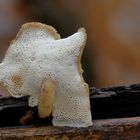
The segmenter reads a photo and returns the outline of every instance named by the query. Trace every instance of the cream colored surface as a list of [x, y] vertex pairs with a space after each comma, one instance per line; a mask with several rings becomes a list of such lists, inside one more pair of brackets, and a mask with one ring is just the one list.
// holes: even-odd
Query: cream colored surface
[[18, 98], [24, 96], [29, 95], [29, 106], [33, 107], [38, 105], [39, 113], [40, 117], [44, 118], [52, 112], [53, 118], [53, 124], [59, 126], [84, 127], [92, 125], [90, 107], [89, 96], [89, 92], [88, 85], [84, 81], [83, 76], [82, 78], [81, 59], [82, 53], [85, 45], [86, 39], [86, 33], [84, 28], [81, 28], [78, 32], [67, 38], [61, 39], [60, 40], [60, 36], [53, 27], [44, 24], [38, 23], [28, 23], [23, 25], [18, 34], [16, 38], [11, 44], [2, 63], [0, 65], [0, 79], [11, 95]]
[[38, 112], [38, 113], [41, 118], [45, 118], [49, 116], [50, 116], [51, 112], [52, 114], [54, 100], [55, 94], [55, 83], [51, 80], [44, 80], [42, 84], [40, 96], [39, 94]]

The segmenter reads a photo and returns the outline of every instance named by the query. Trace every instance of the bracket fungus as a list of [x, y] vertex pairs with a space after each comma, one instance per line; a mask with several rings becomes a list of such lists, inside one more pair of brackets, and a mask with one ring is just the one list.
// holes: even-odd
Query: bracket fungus
[[20, 30], [15, 39], [11, 43], [9, 48], [6, 53], [5, 57], [0, 65], [0, 82], [2, 87], [8, 91], [8, 93], [14, 97], [19, 98], [25, 96], [29, 96], [28, 105], [32, 107], [38, 106], [38, 113], [41, 118], [45, 118], [52, 113], [53, 119], [52, 121], [55, 126], [85, 127], [92, 125], [92, 120], [90, 108], [89, 93], [89, 89], [87, 84], [85, 83], [82, 75], [83, 71], [81, 67], [81, 58], [86, 41], [86, 32], [84, 28], [79, 29], [76, 33], [69, 37], [62, 39], [61, 40], [60, 36], [53, 27], [41, 23], [35, 22], [23, 24]]

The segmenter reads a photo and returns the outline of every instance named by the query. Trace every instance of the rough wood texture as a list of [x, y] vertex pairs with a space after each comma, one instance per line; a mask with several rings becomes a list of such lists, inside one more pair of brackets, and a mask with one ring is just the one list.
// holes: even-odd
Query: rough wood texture
[[[41, 140], [47, 139], [54, 140], [61, 139], [65, 140], [69, 139], [80, 140], [87, 140], [85, 139], [94, 140], [92, 139], [98, 140], [102, 139], [119, 140], [121, 139], [138, 140], [140, 139], [140, 117], [135, 117], [140, 115], [140, 111], [139, 107], [140, 103], [140, 84], [135, 84], [135, 85], [116, 87], [98, 89], [94, 88], [90, 88], [91, 111], [92, 109], [93, 121], [94, 123], [92, 127], [86, 128], [79, 128], [57, 127], [53, 127], [51, 124], [51, 117], [46, 120], [42, 120], [38, 118], [36, 108], [29, 108], [27, 105], [27, 97], [18, 99], [12, 98], [0, 98], [0, 139], [24, 139], [28, 140], [29, 139]], [[34, 113], [33, 117], [26, 126], [21, 126], [18, 120], [30, 110], [32, 110]], [[116, 119], [110, 119], [114, 117]]]
[[27, 102], [27, 97], [21, 98], [17, 98], [7, 97], [3, 98], [5, 97], [0, 97], [0, 110], [2, 110], [11, 107], [9, 108], [18, 107], [27, 106], [28, 105]]
[[140, 84], [132, 84], [134, 85], [126, 86], [122, 86], [106, 88], [97, 89], [95, 88], [91, 88], [90, 92], [91, 94], [90, 98], [91, 102], [92, 113], [94, 117], [94, 119], [105, 118], [115, 118], [129, 117], [140, 116], [140, 108], [139, 110], [140, 102]]
[[63, 127], [43, 126], [38, 127], [34, 126], [21, 127], [5, 128], [0, 128], [0, 137], [2, 140], [6, 140], [10, 139], [15, 140], [41, 140], [71, 140], [69, 139], [76, 140], [124, 140], [122, 139], [131, 140], [139, 140], [140, 138], [140, 117], [136, 117], [134, 118], [116, 119], [98, 120], [94, 121], [93, 125], [92, 127], [84, 128], [73, 128]]

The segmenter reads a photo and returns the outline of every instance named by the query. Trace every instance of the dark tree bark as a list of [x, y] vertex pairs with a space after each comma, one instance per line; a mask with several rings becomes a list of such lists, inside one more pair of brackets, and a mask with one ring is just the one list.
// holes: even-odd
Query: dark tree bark
[[[140, 116], [140, 112], [139, 108], [140, 102], [140, 84], [134, 84], [136, 85], [125, 86], [106, 88], [97, 89], [95, 88], [91, 88], [90, 91], [91, 108], [93, 119], [93, 126], [86, 128], [81, 128], [55, 127], [51, 126], [51, 117], [44, 120], [40, 119], [37, 114], [37, 108], [32, 108], [28, 107], [27, 101], [27, 97], [17, 99], [9, 97], [10, 98], [0, 98], [0, 138], [3, 139], [49, 139], [53, 138], [58, 139], [79, 139], [77, 140], [84, 139], [113, 139], [117, 140], [122, 139], [140, 139]], [[31, 111], [31, 116], [28, 117], [27, 125], [22, 126], [19, 121], [26, 113], [30, 114]]]

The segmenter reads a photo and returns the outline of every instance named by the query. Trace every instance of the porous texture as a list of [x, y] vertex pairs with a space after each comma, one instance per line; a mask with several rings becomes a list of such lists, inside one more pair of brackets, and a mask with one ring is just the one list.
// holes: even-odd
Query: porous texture
[[[29, 106], [33, 107], [38, 105], [39, 103], [43, 102], [41, 95], [46, 95], [42, 93], [42, 83], [44, 80], [46, 85], [48, 80], [49, 81], [48, 85], [49, 85], [51, 80], [54, 85], [52, 86], [51, 84], [50, 88], [55, 87], [55, 94], [53, 99], [51, 95], [49, 99], [53, 101], [52, 113], [53, 117], [53, 124], [59, 126], [84, 127], [92, 125], [90, 107], [89, 96], [89, 92], [88, 85], [84, 81], [82, 75], [83, 71], [81, 67], [81, 58], [83, 50], [85, 45], [86, 39], [86, 33], [84, 28], [79, 29], [78, 32], [69, 37], [60, 40], [60, 36], [53, 27], [44, 24], [38, 23], [28, 23], [23, 25], [18, 34], [15, 40], [13, 40], [7, 52], [3, 61], [0, 65], [0, 82], [2, 82], [8, 91], [11, 95], [18, 98], [27, 95], [29, 96]], [[46, 86], [47, 87], [46, 91], [49, 91], [48, 94], [52, 94], [51, 91], [54, 92], [54, 90], [50, 90], [48, 86]], [[52, 103], [50, 100], [50, 104]]]

